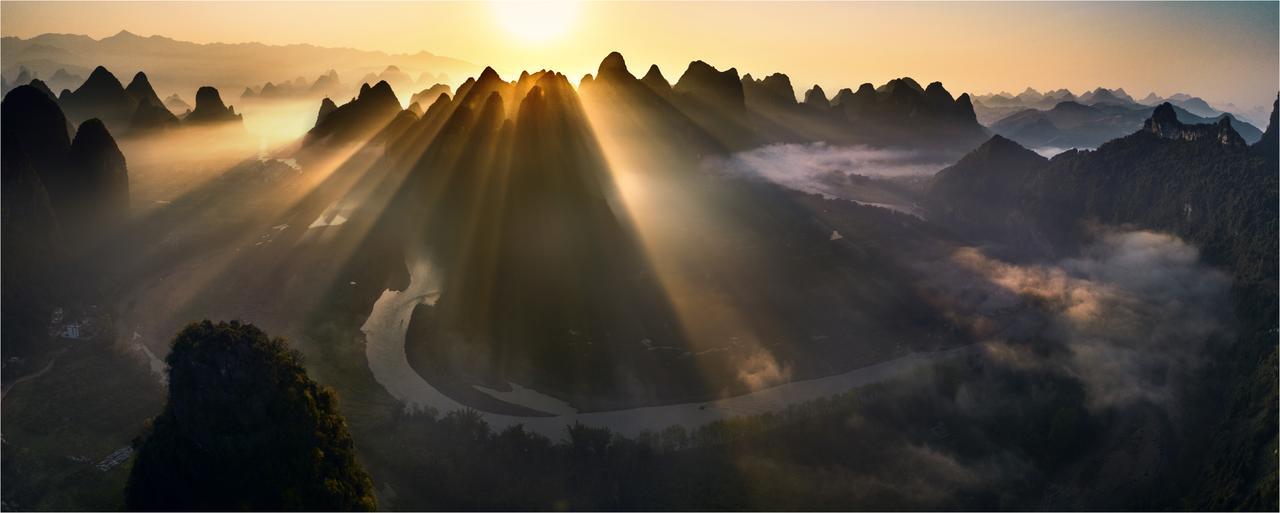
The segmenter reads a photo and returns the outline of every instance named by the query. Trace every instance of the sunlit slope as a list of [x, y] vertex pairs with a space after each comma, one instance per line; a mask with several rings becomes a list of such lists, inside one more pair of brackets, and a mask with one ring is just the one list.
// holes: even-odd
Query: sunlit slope
[[[311, 139], [303, 155], [311, 158], [351, 146], [376, 147], [378, 156], [352, 188], [380, 189], [387, 199], [355, 206], [349, 224], [368, 227], [370, 240], [395, 241], [412, 258], [429, 258], [442, 276], [439, 302], [421, 306], [410, 323], [409, 360], [427, 380], [462, 400], [493, 406], [473, 385], [505, 388], [509, 381], [563, 398], [586, 409], [715, 397], [867, 365], [910, 350], [959, 343], [963, 338], [919, 296], [912, 273], [887, 256], [895, 251], [930, 252], [947, 243], [915, 218], [786, 190], [770, 184], [716, 175], [703, 168], [701, 158], [768, 139], [744, 116], [714, 111], [724, 104], [690, 110], [688, 100], [672, 101], [681, 92], [654, 90], [628, 74], [620, 57], [611, 56], [580, 96], [562, 74], [546, 71], [527, 73], [508, 83], [490, 69], [461, 86], [453, 97], [441, 94], [423, 114], [381, 115], [382, 130], [366, 126], [357, 136]], [[330, 113], [311, 133], [341, 133]], [[403, 256], [377, 264], [389, 274], [403, 273]], [[391, 256], [385, 245], [352, 248]]]

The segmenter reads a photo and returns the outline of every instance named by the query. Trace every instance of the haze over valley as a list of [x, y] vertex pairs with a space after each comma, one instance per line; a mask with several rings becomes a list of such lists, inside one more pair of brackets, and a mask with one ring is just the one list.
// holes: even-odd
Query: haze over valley
[[[3, 430], [0, 497], [4, 510], [1134, 510], [1277, 509], [1277, 197], [1280, 82], [1250, 73], [1218, 77], [1222, 84], [1117, 71], [1103, 58], [1087, 69], [1066, 55], [1057, 76], [1027, 71], [1025, 83], [1063, 80], [1052, 88], [990, 93], [984, 75], [1017, 76], [994, 59], [947, 55], [941, 34], [927, 52], [898, 47], [901, 74], [816, 20], [806, 32], [791, 15], [881, 21], [909, 31], [903, 12], [930, 19], [957, 6], [838, 4], [599, 5], [553, 4], [317, 4], [305, 18], [294, 4], [163, 4], [131, 25], [121, 21], [126, 4], [4, 4], [0, 58], [3, 179]], [[1185, 64], [1187, 74], [1277, 65], [1276, 4], [1224, 5], [1222, 17], [1200, 17], [1202, 5], [970, 5], [957, 23], [1041, 23], [1027, 11], [1119, 16], [1135, 9], [1187, 31], [1155, 60]], [[754, 42], [749, 26], [682, 33], [678, 65], [668, 44], [621, 35], [583, 70], [578, 55], [626, 13], [640, 20], [684, 7], [688, 16], [779, 15], [778, 36], [823, 48], [824, 62], [772, 60], [703, 37]], [[1239, 54], [1200, 68], [1199, 34], [1216, 27], [1241, 44]], [[975, 35], [961, 45], [1040, 46], [1059, 36], [1017, 33]], [[384, 19], [386, 33], [412, 15], [431, 22], [411, 48], [396, 34], [370, 35], [367, 20]], [[1153, 22], [1141, 21], [1131, 41], [1104, 30], [1078, 37], [1129, 56]], [[331, 30], [344, 18], [369, 44], [347, 49]], [[285, 12], [293, 25], [268, 34], [259, 23]], [[1081, 78], [1116, 76], [1083, 90]], [[150, 33], [160, 19], [173, 33]], [[209, 21], [199, 29], [180, 13]]]

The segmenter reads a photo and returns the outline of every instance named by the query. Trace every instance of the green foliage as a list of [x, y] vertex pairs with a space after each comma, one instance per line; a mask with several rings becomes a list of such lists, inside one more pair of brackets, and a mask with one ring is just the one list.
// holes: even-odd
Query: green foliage
[[126, 491], [126, 508], [145, 510], [375, 510], [372, 481], [360, 465], [344, 418], [337, 410], [335, 393], [309, 380], [298, 352], [289, 350], [283, 339], [272, 339], [251, 324], [216, 323], [205, 321], [188, 325], [177, 336], [167, 360], [170, 367], [168, 404], [140, 445]]

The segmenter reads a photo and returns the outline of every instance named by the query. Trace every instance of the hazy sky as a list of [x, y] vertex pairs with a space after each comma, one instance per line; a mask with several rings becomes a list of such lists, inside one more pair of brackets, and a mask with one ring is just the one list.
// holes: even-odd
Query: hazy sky
[[940, 79], [953, 93], [1068, 87], [1078, 93], [1097, 86], [1122, 87], [1135, 96], [1184, 92], [1239, 105], [1269, 104], [1280, 87], [1278, 3], [1019, 3], [602, 3], [590, 2], [536, 6], [483, 3], [32, 3], [5, 1], [0, 4], [0, 33], [27, 38], [45, 32], [82, 33], [99, 39], [124, 29], [143, 35], [157, 34], [198, 42], [307, 43], [399, 52], [427, 51], [494, 67], [509, 78], [520, 69], [553, 68], [577, 78], [593, 70], [610, 50], [622, 51], [634, 73], [640, 74], [655, 62], [673, 82], [693, 58], [759, 76], [776, 70], [788, 73], [799, 90], [817, 82], [831, 94], [839, 88], [909, 75], [924, 83]]

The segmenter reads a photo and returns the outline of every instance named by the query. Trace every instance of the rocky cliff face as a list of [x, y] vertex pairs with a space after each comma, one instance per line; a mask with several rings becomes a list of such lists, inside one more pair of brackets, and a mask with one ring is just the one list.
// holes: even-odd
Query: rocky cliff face
[[1172, 105], [1166, 102], [1157, 107], [1153, 112], [1151, 117], [1143, 124], [1143, 131], [1150, 133], [1162, 138], [1187, 141], [1202, 140], [1214, 140], [1225, 146], [1246, 147], [1244, 139], [1233, 129], [1229, 118], [1224, 117], [1214, 124], [1184, 124], [1179, 121]]

